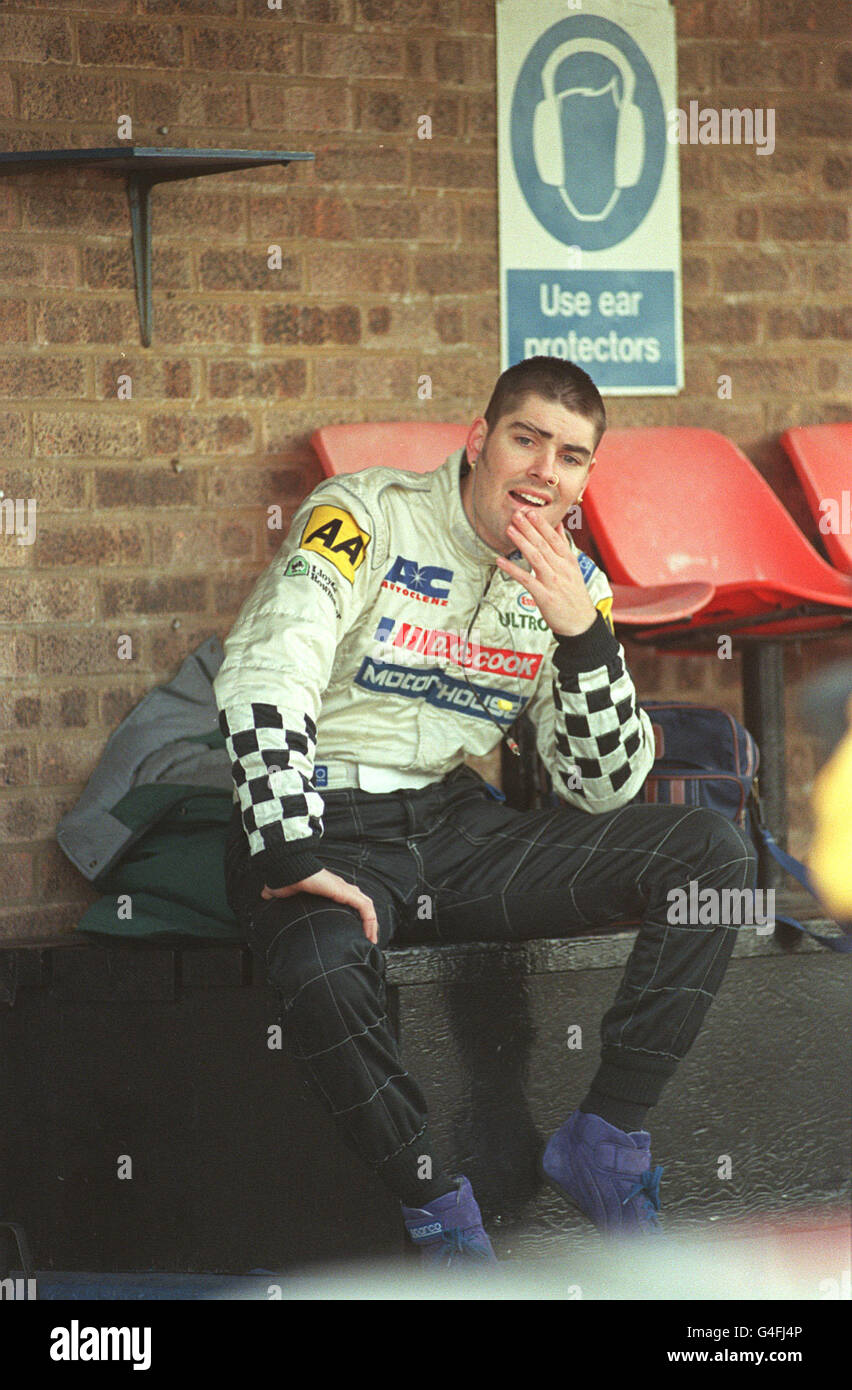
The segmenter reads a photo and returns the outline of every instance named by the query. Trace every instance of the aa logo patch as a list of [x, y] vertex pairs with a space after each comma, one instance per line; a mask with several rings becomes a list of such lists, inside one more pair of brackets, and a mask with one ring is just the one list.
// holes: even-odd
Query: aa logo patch
[[613, 600], [612, 596], [607, 596], [599, 601], [596, 605], [597, 610], [602, 614], [610, 630], [614, 635], [614, 627], [611, 615]]
[[313, 509], [302, 534], [299, 548], [315, 551], [329, 560], [350, 583], [354, 581], [355, 573], [363, 561], [371, 536], [360, 528], [350, 513], [333, 505], [319, 505]]

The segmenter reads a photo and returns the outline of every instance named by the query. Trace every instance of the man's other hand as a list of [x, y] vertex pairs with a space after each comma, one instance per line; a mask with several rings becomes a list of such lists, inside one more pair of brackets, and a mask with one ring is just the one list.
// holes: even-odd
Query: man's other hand
[[323, 869], [297, 883], [273, 890], [265, 885], [260, 897], [267, 900], [274, 898], [286, 898], [301, 892], [306, 892], [329, 898], [334, 901], [355, 908], [361, 917], [364, 933], [373, 944], [378, 944], [378, 924], [374, 905], [371, 899], [357, 888], [330, 870]]

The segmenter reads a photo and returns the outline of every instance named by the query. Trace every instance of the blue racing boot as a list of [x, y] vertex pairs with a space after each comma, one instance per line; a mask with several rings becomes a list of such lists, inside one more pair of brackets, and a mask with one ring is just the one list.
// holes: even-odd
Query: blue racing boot
[[471, 1185], [466, 1177], [460, 1175], [453, 1190], [422, 1207], [413, 1208], [402, 1205], [403, 1216], [408, 1233], [421, 1252], [421, 1265], [427, 1268], [496, 1265], [497, 1261], [490, 1241], [483, 1227], [480, 1210], [473, 1194]]
[[660, 1233], [661, 1227], [658, 1213], [660, 1208], [659, 1185], [662, 1167], [651, 1168], [650, 1134], [643, 1130], [627, 1134], [594, 1114], [575, 1111], [547, 1143], [542, 1162], [543, 1171], [553, 1187], [572, 1202], [607, 1236]]

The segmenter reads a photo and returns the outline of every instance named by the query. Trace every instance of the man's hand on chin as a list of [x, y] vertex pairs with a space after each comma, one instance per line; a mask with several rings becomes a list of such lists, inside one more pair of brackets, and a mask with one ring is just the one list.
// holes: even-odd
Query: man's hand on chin
[[534, 599], [543, 618], [555, 635], [578, 636], [589, 629], [596, 620], [597, 611], [589, 596], [578, 562], [564, 534], [534, 512], [518, 511], [507, 529], [508, 536], [531, 566], [530, 575], [504, 557], [498, 557], [496, 563], [505, 573], [523, 585]]

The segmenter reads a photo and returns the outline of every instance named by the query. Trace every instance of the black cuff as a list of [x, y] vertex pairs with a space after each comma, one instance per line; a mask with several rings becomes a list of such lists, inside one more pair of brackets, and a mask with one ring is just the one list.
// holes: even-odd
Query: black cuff
[[[319, 859], [308, 849], [290, 851], [282, 847], [281, 849], [265, 849], [251, 858], [251, 866], [259, 880], [262, 876], [265, 885], [271, 889], [289, 886], [320, 871], [323, 866]], [[294, 841], [294, 846], [300, 842]]]
[[580, 672], [611, 665], [618, 656], [620, 645], [599, 611], [594, 622], [585, 632], [575, 636], [556, 634], [557, 644], [553, 656], [553, 663], [560, 675], [570, 676]]

